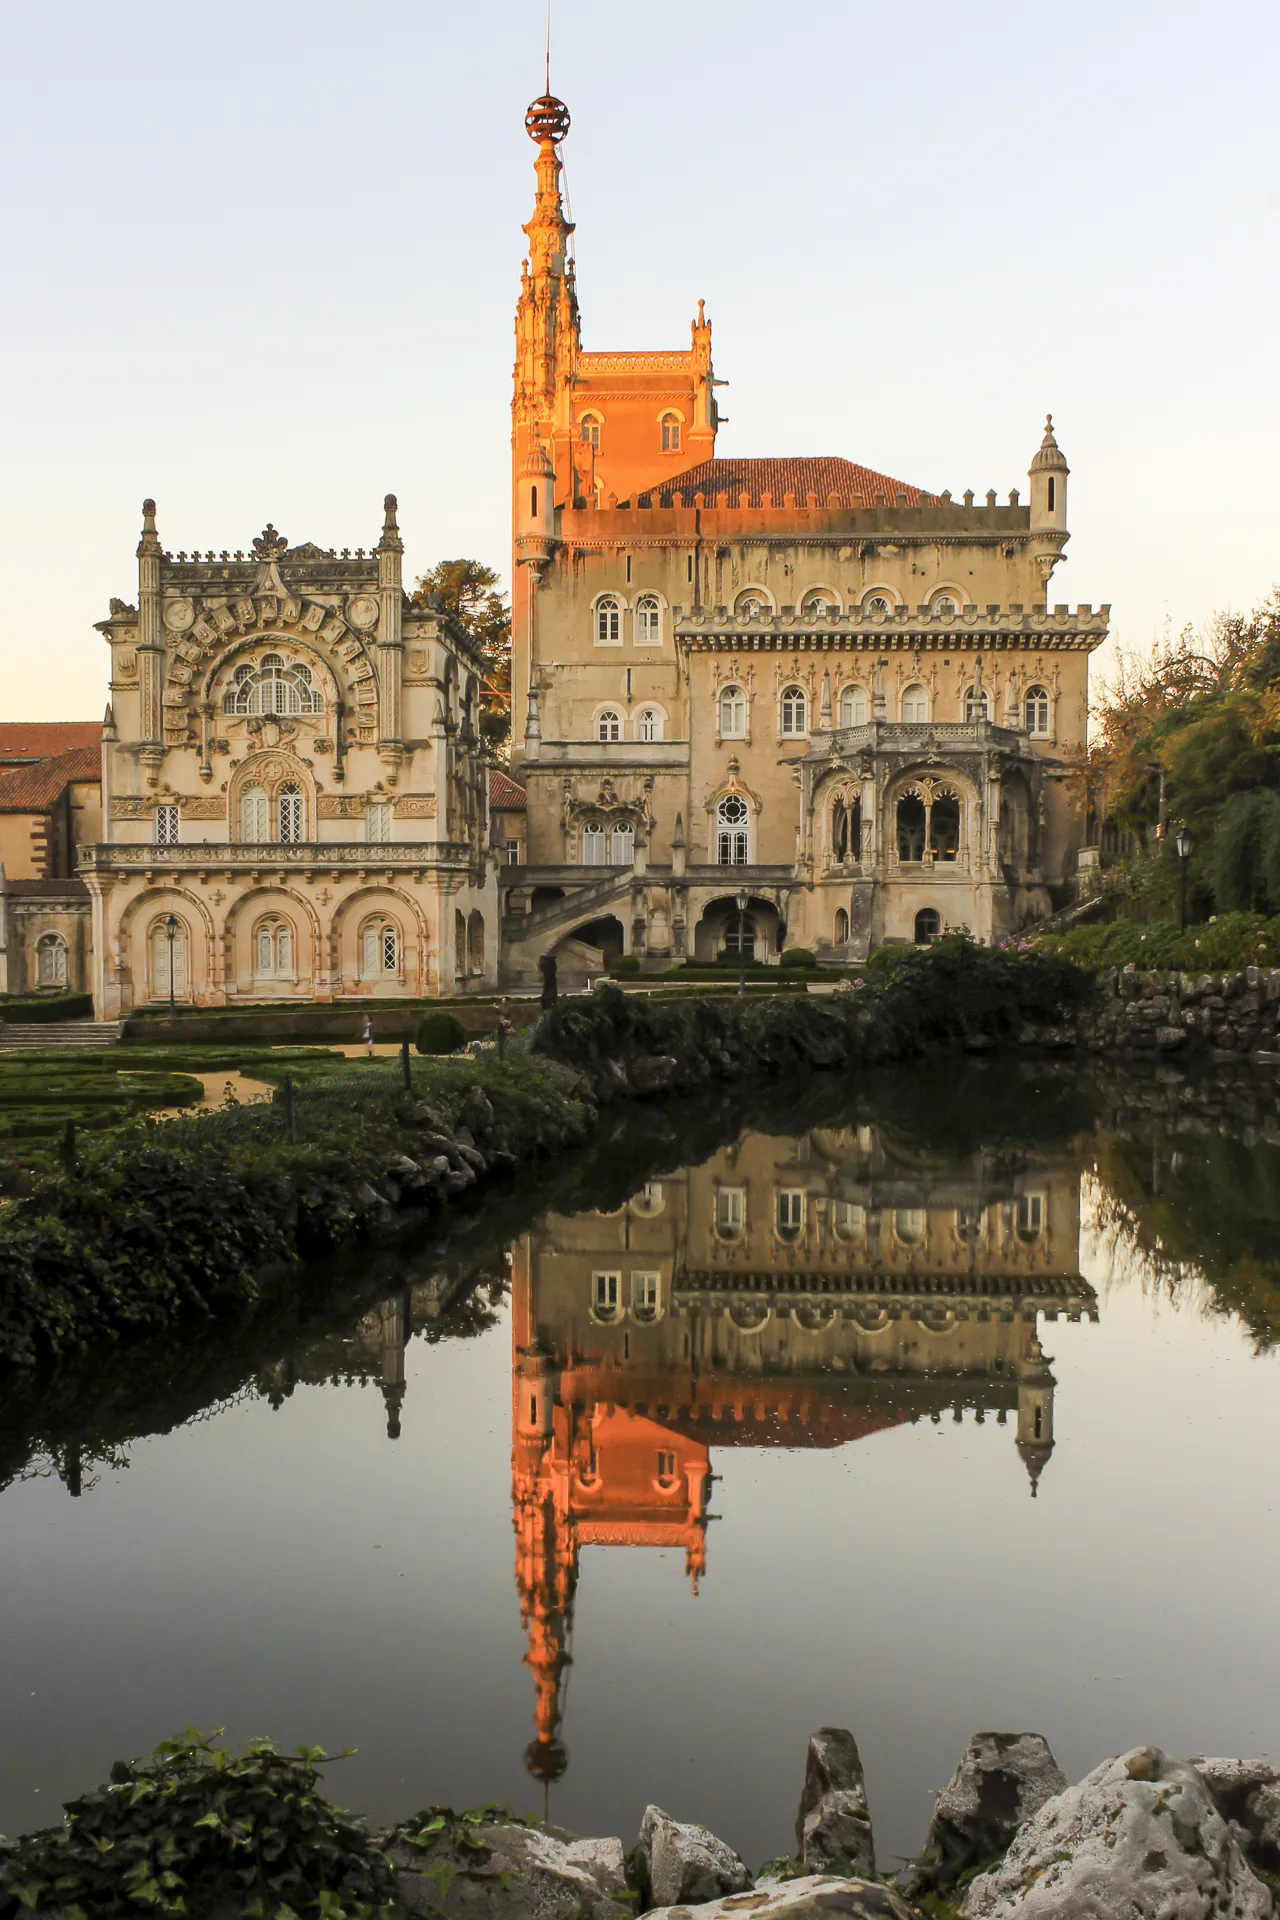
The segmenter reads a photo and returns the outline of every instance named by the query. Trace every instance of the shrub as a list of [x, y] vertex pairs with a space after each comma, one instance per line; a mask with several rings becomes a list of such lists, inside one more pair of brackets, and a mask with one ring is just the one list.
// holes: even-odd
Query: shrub
[[634, 954], [622, 954], [615, 958], [609, 969], [611, 975], [615, 977], [631, 977], [639, 974], [641, 970], [640, 958]]
[[84, 1920], [147, 1912], [162, 1915], [200, 1913], [388, 1915], [397, 1910], [395, 1867], [362, 1824], [341, 1811], [320, 1792], [317, 1767], [329, 1758], [319, 1749], [299, 1749], [296, 1757], [281, 1755], [269, 1739], [253, 1739], [238, 1757], [189, 1728], [186, 1738], [162, 1743], [149, 1763], [115, 1763], [108, 1783], [69, 1803], [63, 1825], [25, 1836], [0, 1854], [0, 1913], [6, 1916], [36, 1908]]
[[91, 1019], [93, 1014], [93, 1004], [91, 994], [64, 993], [13, 999], [0, 998], [0, 1020], [7, 1024], [58, 1022], [75, 1019]]
[[779, 962], [782, 968], [800, 969], [815, 969], [818, 964], [816, 956], [812, 951], [801, 947], [794, 947], [785, 949]]
[[466, 1033], [461, 1021], [453, 1014], [440, 1009], [426, 1011], [420, 1020], [415, 1043], [418, 1053], [424, 1055], [445, 1055], [458, 1052], [465, 1043]]
[[1042, 935], [1035, 938], [1035, 948], [1092, 967], [1133, 965], [1145, 969], [1199, 972], [1228, 971], [1251, 965], [1280, 966], [1280, 917], [1270, 919], [1258, 914], [1238, 912], [1220, 915], [1206, 924], [1189, 926], [1183, 935], [1176, 923], [1166, 922], [1143, 925], [1128, 921], [1074, 928], [1064, 933]]

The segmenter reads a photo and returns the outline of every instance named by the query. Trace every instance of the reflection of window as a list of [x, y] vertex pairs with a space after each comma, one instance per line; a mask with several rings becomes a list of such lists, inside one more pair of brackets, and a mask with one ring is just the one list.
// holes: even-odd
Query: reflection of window
[[598, 1271], [593, 1274], [593, 1312], [598, 1319], [610, 1319], [616, 1316], [620, 1305], [621, 1283], [621, 1273], [617, 1271]]
[[260, 923], [255, 934], [255, 973], [260, 977], [269, 978], [292, 977], [294, 968], [293, 959], [293, 931], [289, 923], [279, 918], [273, 917]]
[[862, 1238], [865, 1225], [865, 1210], [859, 1205], [850, 1201], [837, 1199], [833, 1204], [832, 1215], [833, 1230], [838, 1238], [845, 1241], [852, 1241]]
[[643, 595], [636, 601], [635, 616], [635, 636], [637, 644], [659, 644], [661, 640], [661, 612], [659, 600], [653, 595]]
[[721, 736], [727, 738], [745, 737], [746, 727], [746, 701], [742, 688], [731, 686], [722, 690], [719, 701], [719, 728]]
[[776, 1206], [777, 1234], [782, 1240], [796, 1241], [802, 1232], [804, 1219], [804, 1191], [800, 1189], [786, 1189], [778, 1191]]
[[37, 970], [37, 980], [40, 987], [51, 987], [66, 986], [68, 977], [68, 951], [66, 941], [57, 933], [46, 933], [36, 942]]
[[676, 1457], [674, 1451], [660, 1450], [657, 1455], [657, 1477], [659, 1485], [665, 1488], [673, 1487], [676, 1482]]
[[925, 1215], [923, 1209], [913, 1208], [900, 1208], [895, 1213], [895, 1230], [900, 1241], [909, 1245], [917, 1244], [924, 1236], [925, 1224]]
[[1044, 1196], [1039, 1193], [1029, 1193], [1019, 1196], [1017, 1208], [1017, 1230], [1019, 1237], [1028, 1240], [1033, 1240], [1039, 1237], [1043, 1229], [1044, 1221]]
[[597, 822], [587, 822], [581, 830], [581, 864], [586, 865], [602, 865], [605, 861], [605, 831], [603, 825]]
[[382, 802], [368, 803], [366, 811], [366, 838], [368, 842], [382, 844], [391, 842], [393, 835], [394, 809], [390, 803]]
[[615, 742], [621, 739], [622, 731], [621, 715], [615, 710], [607, 709], [598, 716], [597, 725], [597, 737], [602, 742]]
[[651, 1217], [660, 1213], [664, 1207], [663, 1184], [659, 1181], [648, 1181], [632, 1198], [629, 1204], [633, 1214], [642, 1217]]
[[160, 846], [177, 844], [179, 839], [179, 807], [175, 804], [163, 804], [155, 808], [155, 843]]
[[742, 1235], [745, 1215], [745, 1188], [720, 1186], [716, 1193], [716, 1232], [720, 1238], [735, 1239]]
[[631, 1276], [632, 1288], [632, 1308], [634, 1317], [640, 1320], [651, 1320], [657, 1316], [660, 1297], [660, 1273], [653, 1271], [633, 1271]]
[[246, 843], [253, 844], [265, 843], [269, 838], [268, 821], [268, 797], [264, 788], [255, 786], [244, 789], [240, 802], [240, 818], [241, 840]]
[[924, 688], [916, 684], [906, 689], [902, 697], [902, 719], [904, 723], [921, 724], [928, 721], [928, 697]]
[[243, 664], [235, 670], [232, 682], [223, 699], [223, 712], [230, 714], [291, 715], [298, 714], [320, 714], [323, 710], [323, 699], [314, 686], [310, 668], [296, 661], [286, 662], [281, 654], [269, 653], [257, 665]]
[[277, 808], [279, 831], [279, 839], [282, 844], [300, 844], [304, 837], [304, 810], [303, 797], [300, 789], [295, 783], [287, 783], [280, 788], [277, 798]]
[[666, 452], [679, 452], [681, 445], [681, 422], [677, 414], [667, 412], [661, 418], [661, 451]]
[[1050, 702], [1047, 690], [1041, 686], [1031, 686], [1027, 691], [1025, 698], [1025, 723], [1027, 732], [1032, 735], [1044, 737], [1050, 734]]
[[861, 686], [845, 687], [841, 696], [840, 711], [840, 723], [842, 727], [862, 726], [867, 723], [868, 711], [867, 694]]
[[807, 702], [804, 690], [792, 686], [783, 693], [781, 705], [781, 731], [784, 736], [794, 736], [803, 735], [806, 731]]
[[606, 595], [598, 601], [596, 609], [596, 644], [620, 644], [620, 628], [621, 606], [619, 600], [611, 595]]
[[740, 794], [728, 794], [720, 801], [717, 808], [717, 865], [735, 865], [746, 864], [748, 859], [748, 806]]

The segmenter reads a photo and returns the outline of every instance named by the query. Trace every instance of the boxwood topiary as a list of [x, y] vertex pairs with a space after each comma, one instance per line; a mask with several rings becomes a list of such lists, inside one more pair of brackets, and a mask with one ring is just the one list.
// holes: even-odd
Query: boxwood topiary
[[640, 958], [634, 954], [621, 954], [614, 959], [609, 970], [613, 977], [638, 975], [640, 971]]
[[785, 949], [780, 958], [780, 966], [784, 968], [805, 969], [816, 968], [818, 963], [815, 954], [810, 950], [798, 946]]
[[419, 1055], [447, 1055], [459, 1051], [465, 1043], [466, 1035], [463, 1025], [455, 1015], [440, 1009], [425, 1011], [419, 1023], [415, 1044]]

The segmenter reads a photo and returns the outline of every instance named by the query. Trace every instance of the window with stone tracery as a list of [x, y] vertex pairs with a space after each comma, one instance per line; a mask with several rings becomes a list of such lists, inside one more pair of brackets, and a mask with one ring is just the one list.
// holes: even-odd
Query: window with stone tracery
[[735, 606], [735, 612], [738, 618], [744, 621], [752, 621], [769, 618], [772, 613], [772, 608], [767, 596], [758, 590], [749, 589], [738, 596]]
[[969, 688], [964, 697], [964, 714], [966, 724], [973, 724], [990, 719], [990, 700], [986, 690], [975, 685]]
[[167, 803], [155, 807], [155, 842], [158, 846], [177, 845], [179, 838], [179, 807], [175, 804]]
[[661, 418], [661, 451], [666, 452], [679, 452], [681, 447], [681, 422], [678, 414], [667, 412]]
[[582, 419], [580, 427], [580, 436], [582, 444], [595, 452], [600, 451], [601, 439], [601, 418], [596, 415], [585, 415]]
[[392, 803], [382, 802], [369, 802], [366, 809], [366, 839], [369, 843], [386, 844], [392, 842], [394, 829], [394, 809]]
[[257, 924], [254, 939], [254, 973], [261, 978], [292, 978], [294, 973], [294, 934], [290, 923], [277, 916], [273, 916]]
[[231, 685], [223, 697], [223, 711], [228, 714], [287, 715], [319, 714], [323, 712], [323, 698], [314, 685], [311, 669], [302, 662], [286, 661], [282, 654], [268, 653], [256, 665], [245, 663], [236, 668]]
[[305, 836], [305, 810], [302, 792], [296, 783], [288, 782], [280, 788], [277, 797], [277, 819], [279, 840], [283, 844], [301, 844]]
[[36, 944], [37, 970], [37, 984], [43, 988], [66, 986], [68, 978], [68, 950], [66, 941], [60, 934], [46, 933], [40, 937]]
[[607, 743], [619, 741], [622, 736], [622, 722], [620, 714], [616, 710], [606, 709], [597, 718], [597, 738], [602, 742]]
[[249, 844], [260, 844], [269, 840], [269, 806], [267, 793], [263, 787], [251, 786], [242, 791], [240, 801], [240, 837], [242, 842]]
[[746, 801], [738, 794], [730, 794], [723, 797], [717, 806], [716, 821], [717, 845], [717, 864], [722, 866], [747, 864], [749, 811]]
[[400, 967], [400, 941], [398, 929], [393, 922], [380, 918], [365, 924], [361, 935], [362, 960], [361, 973], [367, 979], [398, 974]]
[[588, 821], [582, 826], [580, 840], [581, 855], [581, 865], [603, 865], [605, 861], [605, 829], [600, 822]]
[[801, 609], [804, 616], [812, 618], [827, 618], [837, 611], [836, 603], [832, 595], [824, 591], [815, 591], [804, 597]]
[[661, 740], [663, 735], [662, 714], [654, 709], [645, 709], [640, 713], [637, 725], [637, 736], [641, 741], [650, 742]]

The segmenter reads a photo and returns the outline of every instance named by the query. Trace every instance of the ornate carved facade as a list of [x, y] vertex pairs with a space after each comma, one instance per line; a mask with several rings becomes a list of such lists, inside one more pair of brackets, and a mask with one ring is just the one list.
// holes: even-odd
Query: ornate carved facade
[[[745, 934], [759, 958], [775, 958], [785, 942], [844, 959], [956, 926], [989, 940], [1068, 900], [1088, 849], [1075, 773], [1085, 748], [1089, 654], [1107, 636], [1108, 608], [1049, 606], [1047, 589], [1067, 543], [1067, 466], [1049, 423], [1029, 469], [1029, 498], [933, 494], [840, 458], [719, 459], [710, 325], [700, 304], [687, 353], [584, 353], [570, 240], [558, 182], [568, 111], [549, 97], [529, 109], [538, 187], [517, 311], [513, 433], [514, 762], [529, 793], [526, 867], [510, 878], [507, 963], [512, 982], [531, 977], [538, 952], [558, 943], [586, 969], [621, 947], [655, 964], [718, 953], [737, 938], [739, 888], [750, 896]], [[615, 834], [605, 790], [634, 811], [633, 834]]]
[[165, 553], [156, 530], [154, 502], [144, 502], [136, 607], [115, 599], [101, 629], [111, 649], [111, 702], [104, 725], [103, 838], [80, 851], [80, 869], [93, 901], [95, 998], [100, 1017], [110, 1018], [153, 1000], [225, 1006], [240, 1001], [413, 996], [493, 985], [497, 975], [496, 888], [488, 845], [488, 771], [480, 757], [476, 722], [480, 663], [465, 633], [436, 608], [414, 604], [404, 595], [395, 499], [388, 495], [381, 539], [369, 553], [292, 546], [270, 526], [245, 553]]

